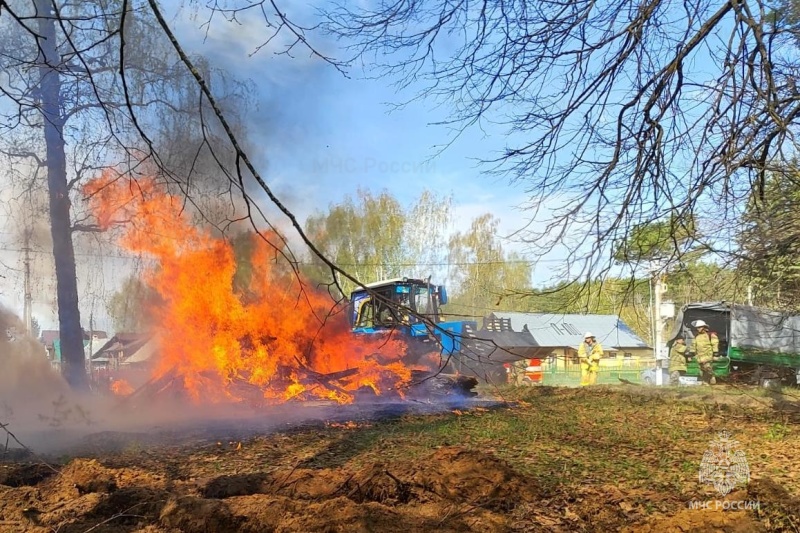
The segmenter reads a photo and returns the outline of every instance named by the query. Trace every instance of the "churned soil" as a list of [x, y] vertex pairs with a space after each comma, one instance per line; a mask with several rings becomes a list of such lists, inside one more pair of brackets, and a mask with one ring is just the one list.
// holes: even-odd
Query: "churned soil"
[[[785, 473], [799, 461], [793, 414], [768, 408], [745, 415], [707, 402], [695, 403], [623, 389], [600, 388], [588, 391], [545, 389], [505, 392], [513, 402], [500, 408], [452, 409], [440, 414], [403, 416], [394, 419], [308, 424], [238, 440], [194, 441], [195, 434], [179, 444], [142, 441], [116, 434], [104, 452], [109, 435], [95, 435], [92, 450], [53, 458], [7, 453], [0, 465], [0, 531], [64, 533], [107, 532], [154, 533], [446, 531], [503, 532], [509, 531], [744, 532], [796, 530], [800, 525], [800, 502], [793, 476]], [[751, 459], [751, 480], [723, 498], [697, 480], [698, 466], [707, 443], [719, 429], [730, 427]], [[759, 502], [755, 508], [693, 508], [691, 501]]]
[[4, 465], [0, 488], [0, 526], [5, 531], [54, 531], [66, 533], [93, 531], [261, 532], [266, 531], [390, 531], [404, 528], [411, 531], [499, 531], [508, 528], [509, 516], [522, 502], [535, 502], [538, 498], [535, 481], [518, 473], [493, 455], [449, 446], [438, 450], [421, 460], [377, 462], [358, 468], [276, 467], [248, 473], [224, 473], [211, 477], [180, 479], [147, 467], [125, 466], [108, 467], [96, 459], [73, 459], [57, 473], [40, 464]]

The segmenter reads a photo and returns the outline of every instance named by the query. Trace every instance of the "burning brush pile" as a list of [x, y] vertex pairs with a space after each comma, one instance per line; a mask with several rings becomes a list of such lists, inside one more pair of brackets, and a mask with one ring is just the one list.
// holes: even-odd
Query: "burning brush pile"
[[[147, 306], [159, 352], [150, 381], [130, 396], [178, 395], [197, 403], [280, 403], [292, 400], [332, 400], [339, 403], [350, 403], [360, 394], [403, 397], [409, 387], [436, 371], [436, 367], [408, 365], [405, 359], [407, 344], [395, 335], [353, 336], [343, 309], [335, 308], [328, 294], [319, 292], [292, 269], [284, 255], [285, 241], [276, 233], [253, 235], [248, 243], [247, 274], [230, 241], [189, 223], [181, 200], [170, 195], [153, 180], [132, 181], [104, 176], [88, 184], [84, 190], [99, 224], [105, 228], [115, 227], [121, 232], [119, 242], [125, 249], [153, 259], [142, 278], [157, 296]], [[451, 386], [467, 392], [476, 383], [456, 379]]]

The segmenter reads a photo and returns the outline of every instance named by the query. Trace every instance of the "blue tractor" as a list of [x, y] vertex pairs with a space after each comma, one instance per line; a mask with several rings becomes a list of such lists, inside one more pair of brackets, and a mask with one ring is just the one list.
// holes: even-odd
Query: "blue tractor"
[[520, 332], [513, 331], [509, 322], [500, 320], [484, 321], [480, 329], [475, 320], [444, 320], [441, 307], [447, 303], [447, 293], [444, 287], [421, 279], [397, 278], [368, 284], [353, 291], [350, 296], [350, 321], [354, 334], [374, 334], [392, 331], [406, 338], [409, 347], [405, 361], [414, 365], [425, 354], [438, 351], [445, 366], [445, 371], [470, 375], [494, 383], [505, 382], [509, 365], [536, 355], [538, 345], [528, 330]]

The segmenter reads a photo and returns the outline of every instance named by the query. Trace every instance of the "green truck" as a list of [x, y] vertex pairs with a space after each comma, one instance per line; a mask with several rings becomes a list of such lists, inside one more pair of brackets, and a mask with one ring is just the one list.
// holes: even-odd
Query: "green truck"
[[[676, 317], [674, 326], [667, 343], [670, 348], [677, 337], [682, 335], [686, 340], [687, 346], [691, 347], [693, 337], [692, 322], [703, 319], [718, 336], [720, 341], [720, 357], [713, 362], [714, 371], [717, 376], [727, 377], [733, 381], [749, 382], [763, 385], [779, 382], [785, 385], [797, 385], [800, 368], [800, 316], [746, 305], [723, 302], [703, 302], [684, 305]], [[687, 375], [700, 375], [696, 361], [691, 360], [688, 365]]]

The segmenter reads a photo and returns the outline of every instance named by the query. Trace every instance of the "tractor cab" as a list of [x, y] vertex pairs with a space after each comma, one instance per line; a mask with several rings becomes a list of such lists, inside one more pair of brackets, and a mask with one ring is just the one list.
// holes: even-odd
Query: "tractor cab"
[[426, 354], [437, 353], [444, 357], [450, 369], [459, 373], [473, 374], [485, 380], [489, 375], [494, 382], [506, 381], [506, 370], [502, 364], [506, 362], [514, 362], [529, 358], [538, 350], [538, 345], [527, 328], [520, 332], [512, 331], [510, 324], [485, 323], [480, 330], [476, 321], [459, 319], [443, 320], [440, 306], [447, 304], [447, 294], [444, 287], [421, 279], [399, 278], [369, 284], [353, 291], [350, 296], [350, 308], [349, 317], [352, 330], [355, 334], [380, 334], [387, 331], [396, 332], [408, 341], [407, 361], [414, 363]]
[[435, 323], [440, 322], [440, 305], [445, 304], [447, 300], [445, 288], [420, 279], [398, 278], [365, 285], [368, 289], [358, 288], [352, 292], [350, 298], [350, 319], [352, 330], [359, 332], [367, 332], [404, 326], [412, 327], [416, 325], [424, 327], [423, 318]]

